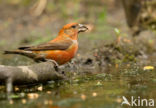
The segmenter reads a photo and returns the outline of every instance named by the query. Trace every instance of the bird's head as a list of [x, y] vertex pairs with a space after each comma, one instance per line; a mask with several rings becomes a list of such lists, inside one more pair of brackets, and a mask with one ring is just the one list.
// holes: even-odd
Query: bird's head
[[73, 39], [77, 39], [77, 37], [78, 33], [87, 31], [88, 29], [85, 25], [76, 23], [72, 23], [68, 24], [64, 26], [62, 26], [64, 27], [60, 30], [59, 35], [63, 35], [68, 36], [68, 37]]

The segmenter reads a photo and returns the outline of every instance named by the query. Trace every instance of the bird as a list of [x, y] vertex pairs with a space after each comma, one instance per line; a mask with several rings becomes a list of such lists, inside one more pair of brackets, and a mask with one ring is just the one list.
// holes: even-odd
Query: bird
[[88, 27], [85, 25], [77, 23], [71, 23], [64, 25], [60, 31], [59, 32], [57, 36], [52, 40], [46, 43], [41, 44], [34, 46], [26, 46], [20, 47], [16, 50], [8, 51], [4, 51], [4, 54], [19, 54], [30, 58], [37, 62], [44, 62], [48, 60], [51, 60], [55, 62], [59, 65], [62, 65], [70, 61], [76, 54], [78, 50], [78, 35], [80, 32], [84, 32], [88, 30]]

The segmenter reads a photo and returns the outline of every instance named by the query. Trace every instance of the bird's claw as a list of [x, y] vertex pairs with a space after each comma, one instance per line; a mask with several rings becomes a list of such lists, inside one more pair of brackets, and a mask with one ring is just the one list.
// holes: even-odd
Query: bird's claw
[[53, 63], [54, 65], [55, 70], [58, 71], [59, 71], [59, 67], [58, 69], [59, 66], [58, 63], [54, 60], [48, 59], [44, 59], [47, 61], [49, 61]]
[[54, 64], [54, 65], [59, 66], [57, 62], [55, 60], [47, 59], [45, 60], [48, 61], [55, 63]]

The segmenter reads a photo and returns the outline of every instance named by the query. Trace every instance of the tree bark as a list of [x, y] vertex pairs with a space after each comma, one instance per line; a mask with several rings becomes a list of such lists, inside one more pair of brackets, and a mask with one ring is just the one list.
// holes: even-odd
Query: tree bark
[[55, 80], [60, 80], [65, 78], [65, 77], [61, 72], [57, 71], [53, 62], [50, 61], [44, 62], [28, 66], [8, 66], [0, 65], [0, 84], [6, 84], [6, 90], [8, 93], [13, 91], [12, 90], [13, 85], [20, 85], [31, 84], [40, 83], [44, 83], [48, 81]]
[[123, 5], [126, 18], [128, 26], [130, 27], [132, 31], [134, 36], [139, 34], [142, 29], [142, 25], [140, 23], [140, 15], [142, 7], [142, 0], [120, 0], [122, 1], [122, 5]]
[[137, 20], [139, 16], [139, 13], [141, 9], [142, 5], [141, 4], [141, 0], [120, 0], [122, 1], [122, 5], [123, 5], [126, 17], [128, 25], [131, 27], [137, 24]]

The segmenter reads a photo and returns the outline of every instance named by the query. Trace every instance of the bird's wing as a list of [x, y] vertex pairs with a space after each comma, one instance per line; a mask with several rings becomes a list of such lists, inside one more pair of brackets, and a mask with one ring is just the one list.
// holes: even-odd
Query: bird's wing
[[42, 44], [37, 46], [33, 46], [29, 47], [30, 46], [26, 47], [19, 47], [18, 49], [22, 50], [33, 51], [38, 51], [53, 50], [65, 50], [69, 48], [73, 43], [72, 40], [60, 40], [62, 41], [58, 41], [49, 43]]

